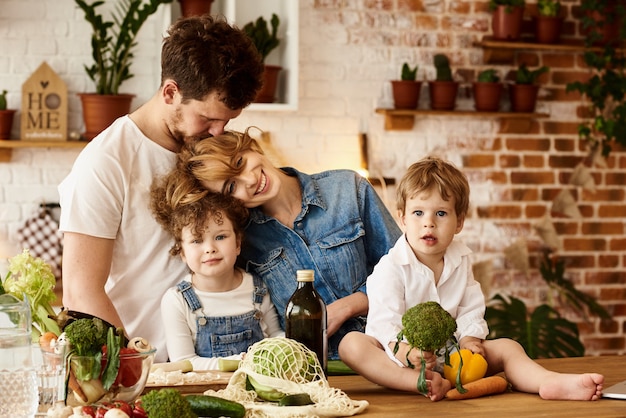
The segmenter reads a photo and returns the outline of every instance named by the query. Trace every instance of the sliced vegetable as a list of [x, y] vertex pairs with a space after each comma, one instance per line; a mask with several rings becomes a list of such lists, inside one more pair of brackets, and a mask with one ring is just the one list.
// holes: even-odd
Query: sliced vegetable
[[215, 396], [205, 395], [187, 395], [186, 398], [190, 405], [194, 413], [201, 417], [219, 417], [242, 418], [245, 416], [246, 410], [242, 404]]
[[446, 396], [448, 399], [455, 400], [469, 399], [494, 394], [501, 393], [507, 390], [508, 386], [508, 382], [502, 376], [492, 376], [483, 378], [467, 384], [463, 386], [467, 392], [461, 393], [455, 388], [447, 392]]
[[287, 395], [286, 394], [271, 387], [263, 385], [250, 376], [247, 376], [247, 382], [249, 382], [252, 388], [257, 394], [260, 399], [271, 402], [277, 402]]
[[151, 367], [150, 373], [160, 370], [167, 372], [176, 371], [180, 371], [184, 373], [193, 371], [193, 366], [190, 360], [181, 360], [181, 361], [162, 363], [154, 363]]
[[444, 364], [444, 377], [454, 385], [456, 381], [457, 376], [461, 362], [461, 357], [463, 366], [460, 377], [463, 385], [477, 380], [484, 377], [486, 373], [488, 364], [482, 355], [473, 353], [467, 349], [463, 349], [450, 354], [450, 365]]
[[232, 359], [218, 358], [218, 368], [220, 371], [229, 372], [237, 370], [241, 361], [240, 360]]
[[358, 374], [356, 372], [346, 365], [343, 361], [339, 360], [327, 360], [327, 374], [331, 376], [352, 375]]

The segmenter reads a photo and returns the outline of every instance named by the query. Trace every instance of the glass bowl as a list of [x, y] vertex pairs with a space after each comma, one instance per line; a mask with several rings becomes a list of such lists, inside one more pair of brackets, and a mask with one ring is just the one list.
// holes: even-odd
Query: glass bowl
[[[108, 390], [104, 390], [100, 379], [102, 371], [106, 364], [106, 356], [102, 358], [99, 366], [93, 357], [86, 357], [71, 355], [67, 358], [67, 366], [69, 371], [67, 404], [75, 406], [100, 402], [107, 402], [118, 400], [129, 402], [137, 398], [144, 390], [154, 359], [156, 349], [143, 352], [120, 354], [120, 367], [115, 381]], [[82, 375], [81, 370], [100, 370], [100, 377], [89, 381], [83, 381], [76, 379], [76, 375]]]

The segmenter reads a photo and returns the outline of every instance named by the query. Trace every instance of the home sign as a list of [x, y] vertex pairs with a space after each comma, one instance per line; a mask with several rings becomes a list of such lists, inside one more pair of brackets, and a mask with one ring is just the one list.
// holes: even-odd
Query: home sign
[[22, 85], [21, 139], [25, 141], [37, 141], [41, 142], [52, 141], [66, 141], [68, 137], [67, 130], [68, 116], [67, 93], [67, 86], [45, 61], [43, 62], [27, 81]]

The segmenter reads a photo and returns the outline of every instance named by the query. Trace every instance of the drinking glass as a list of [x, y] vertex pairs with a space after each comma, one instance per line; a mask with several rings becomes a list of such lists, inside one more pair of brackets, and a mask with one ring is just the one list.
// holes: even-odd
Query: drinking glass
[[5, 294], [0, 296], [0, 416], [20, 418], [25, 417], [33, 417], [38, 410], [38, 387], [36, 371], [33, 366], [31, 348], [31, 313], [26, 297], [23, 302], [11, 295]]

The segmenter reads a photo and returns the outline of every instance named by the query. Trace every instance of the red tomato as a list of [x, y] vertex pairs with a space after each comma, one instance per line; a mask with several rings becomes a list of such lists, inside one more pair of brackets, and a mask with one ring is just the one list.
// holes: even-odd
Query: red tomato
[[89, 405], [87, 406], [83, 406], [82, 409], [83, 414], [86, 414], [90, 416], [95, 418], [96, 414], [96, 407]]
[[108, 410], [109, 410], [114, 407], [113, 406], [110, 402], [106, 402], [101, 404], [97, 407], [95, 418], [104, 418], [104, 416]]
[[125, 413], [130, 417], [134, 417], [132, 407], [127, 402], [119, 400], [116, 400], [111, 403], [113, 403], [113, 407], [121, 410]]
[[[138, 353], [138, 351], [132, 348], [122, 347], [120, 350], [120, 364], [117, 376], [112, 386], [119, 386], [120, 384], [125, 387], [130, 387], [136, 384], [140, 379], [142, 372], [142, 358], [138, 356], [131, 358], [124, 358], [123, 355], [134, 354]], [[102, 353], [103, 354], [102, 361], [102, 368], [104, 371], [104, 367], [106, 364], [106, 356], [107, 350], [106, 346], [103, 346]]]
[[133, 413], [132, 417], [135, 418], [148, 418], [148, 416], [146, 412], [141, 405], [141, 400], [139, 399], [134, 402], [133, 407]]

